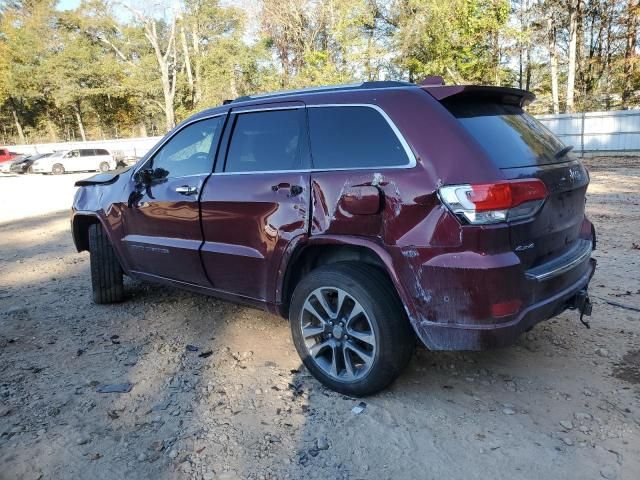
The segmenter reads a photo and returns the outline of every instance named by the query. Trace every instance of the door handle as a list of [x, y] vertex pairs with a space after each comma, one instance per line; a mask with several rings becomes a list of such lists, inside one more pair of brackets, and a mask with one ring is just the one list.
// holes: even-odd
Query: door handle
[[282, 183], [278, 184], [271, 187], [272, 191], [277, 192], [280, 190], [289, 189], [288, 197], [293, 197], [299, 195], [303, 192], [303, 187], [298, 185], [292, 185], [288, 183]]
[[303, 192], [303, 187], [298, 185], [293, 185], [290, 187], [290, 191], [289, 196], [292, 197], [299, 195]]
[[190, 195], [197, 194], [198, 190], [198, 188], [193, 186], [184, 185], [182, 186], [176, 187], [175, 191], [183, 195]]

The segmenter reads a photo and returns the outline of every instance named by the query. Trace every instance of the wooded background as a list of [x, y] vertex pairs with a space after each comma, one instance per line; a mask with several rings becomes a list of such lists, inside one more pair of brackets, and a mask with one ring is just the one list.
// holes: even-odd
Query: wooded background
[[534, 113], [640, 108], [639, 0], [262, 0], [239, 4], [209, 0], [187, 0], [169, 2], [86, 0], [75, 10], [59, 11], [54, 0], [0, 0], [0, 142], [7, 144], [131, 137], [162, 134], [192, 113], [241, 95], [293, 88], [368, 80], [400, 80], [419, 81], [427, 75], [442, 75], [448, 83], [474, 83], [520, 87], [533, 91], [539, 99], [529, 109]]

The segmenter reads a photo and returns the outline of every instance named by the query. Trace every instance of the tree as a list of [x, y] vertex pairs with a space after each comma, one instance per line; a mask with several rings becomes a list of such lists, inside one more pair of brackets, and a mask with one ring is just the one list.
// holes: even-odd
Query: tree
[[632, 96], [638, 87], [637, 66], [640, 61], [637, 54], [638, 36], [638, 26], [640, 14], [640, 1], [636, 0], [627, 0], [625, 27], [626, 31], [624, 36], [625, 42], [623, 68], [622, 104], [625, 108], [629, 107]]

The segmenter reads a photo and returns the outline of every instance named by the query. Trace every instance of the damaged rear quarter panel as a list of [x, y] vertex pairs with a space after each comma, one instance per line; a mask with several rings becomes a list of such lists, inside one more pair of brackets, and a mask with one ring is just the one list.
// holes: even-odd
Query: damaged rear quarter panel
[[[483, 240], [470, 229], [466, 233], [459, 221], [441, 204], [436, 193], [439, 186], [446, 184], [493, 181], [501, 175], [491, 161], [478, 150], [474, 141], [460, 132], [461, 127], [432, 96], [420, 91], [399, 91], [387, 93], [379, 99], [371, 92], [352, 93], [345, 103], [372, 103], [382, 108], [401, 132], [416, 157], [416, 165], [411, 168], [371, 168], [358, 170], [313, 172], [311, 236], [354, 236], [365, 237], [385, 249], [388, 256], [385, 262], [414, 329], [423, 342], [433, 348], [441, 348], [428, 338], [429, 322], [473, 322], [485, 317], [486, 312], [474, 311], [474, 297], [479, 273], [484, 268], [480, 262], [478, 269], [447, 269], [440, 266], [456, 260], [456, 256], [480, 249], [492, 254], [492, 242]], [[381, 199], [380, 210], [375, 213], [359, 214], [365, 201], [353, 192], [364, 191], [371, 192], [373, 188], [378, 189]], [[326, 103], [323, 94], [306, 103]], [[495, 240], [503, 241], [504, 232], [497, 232]], [[337, 103], [333, 94], [331, 103]]]

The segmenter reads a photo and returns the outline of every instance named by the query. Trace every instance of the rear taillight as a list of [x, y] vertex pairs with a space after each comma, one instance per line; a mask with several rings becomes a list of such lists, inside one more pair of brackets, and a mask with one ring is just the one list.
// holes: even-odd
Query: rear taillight
[[528, 179], [499, 182], [491, 184], [460, 185], [444, 186], [439, 189], [439, 195], [444, 204], [455, 214], [461, 216], [470, 223], [477, 224], [497, 223], [506, 221], [526, 219], [538, 212], [547, 196], [547, 190], [545, 185], [540, 179]]

